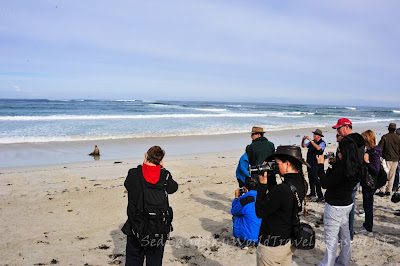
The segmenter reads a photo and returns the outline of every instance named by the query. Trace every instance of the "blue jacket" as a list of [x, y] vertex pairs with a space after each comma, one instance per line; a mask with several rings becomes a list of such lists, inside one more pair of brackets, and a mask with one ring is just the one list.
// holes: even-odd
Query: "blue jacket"
[[249, 240], [254, 242], [258, 242], [258, 239], [261, 222], [261, 219], [256, 216], [255, 207], [255, 203], [257, 196], [257, 190], [252, 190], [238, 198], [233, 200], [231, 212], [234, 217], [233, 228], [233, 235], [237, 238], [244, 240]]
[[248, 178], [249, 176], [249, 162], [247, 153], [245, 152], [240, 158], [236, 171], [236, 177], [244, 183], [247, 176]]

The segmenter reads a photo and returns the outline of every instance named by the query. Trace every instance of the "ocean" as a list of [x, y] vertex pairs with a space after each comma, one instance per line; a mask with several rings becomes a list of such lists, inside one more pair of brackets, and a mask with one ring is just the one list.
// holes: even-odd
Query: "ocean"
[[339, 117], [347, 117], [356, 125], [387, 126], [389, 122], [395, 122], [400, 120], [400, 108], [356, 106], [255, 103], [235, 102], [237, 103], [217, 102], [120, 100], [58, 100], [38, 99], [34, 100], [0, 99], [0, 144], [96, 140], [162, 137], [168, 136], [214, 135], [249, 132], [253, 125], [262, 126], [267, 131], [277, 131], [287, 129], [296, 129], [314, 127], [330, 127], [335, 124]]

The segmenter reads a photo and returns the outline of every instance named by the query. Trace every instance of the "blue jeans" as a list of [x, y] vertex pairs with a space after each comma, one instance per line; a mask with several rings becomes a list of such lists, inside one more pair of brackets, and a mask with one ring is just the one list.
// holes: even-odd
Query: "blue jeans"
[[353, 240], [354, 234], [354, 222], [355, 204], [355, 199], [357, 191], [360, 185], [360, 183], [357, 183], [355, 187], [353, 188], [352, 197], [353, 202], [353, 206], [350, 213], [349, 218], [349, 224], [350, 236], [351, 240]]
[[374, 194], [376, 190], [372, 190], [364, 189], [364, 187], [362, 191], [363, 195], [363, 207], [365, 214], [365, 221], [363, 225], [366, 230], [370, 232], [372, 232], [373, 224], [373, 208], [374, 198]]
[[[348, 265], [350, 261], [351, 257], [351, 248], [349, 226], [349, 214], [353, 206], [353, 204], [346, 206], [333, 206], [325, 202], [324, 217], [324, 233], [326, 248], [325, 254], [323, 260], [319, 265], [321, 266], [328, 265]], [[340, 252], [338, 257], [336, 257], [338, 245], [339, 240], [341, 245]]]

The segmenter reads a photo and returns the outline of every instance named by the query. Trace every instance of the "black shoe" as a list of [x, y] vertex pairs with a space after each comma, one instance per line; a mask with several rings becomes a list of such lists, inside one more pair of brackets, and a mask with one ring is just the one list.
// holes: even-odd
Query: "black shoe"
[[385, 196], [390, 196], [392, 194], [389, 192], [385, 192]]
[[324, 201], [324, 197], [321, 197], [317, 198], [315, 202], [318, 202], [316, 203]]
[[380, 191], [374, 194], [381, 197], [385, 197], [383, 196], [386, 194]]

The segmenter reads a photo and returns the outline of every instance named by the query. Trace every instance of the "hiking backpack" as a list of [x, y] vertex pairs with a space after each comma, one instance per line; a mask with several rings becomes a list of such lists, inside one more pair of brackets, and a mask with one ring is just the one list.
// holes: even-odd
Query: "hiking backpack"
[[134, 215], [130, 221], [133, 235], [137, 238], [140, 245], [144, 247], [151, 247], [164, 245], [172, 229], [172, 225], [173, 213], [172, 209], [169, 205], [167, 189], [168, 181], [170, 176], [169, 172], [161, 168], [160, 179], [156, 184], [153, 184], [146, 182], [142, 173], [142, 169], [140, 165], [137, 169], [140, 182], [142, 189]]

